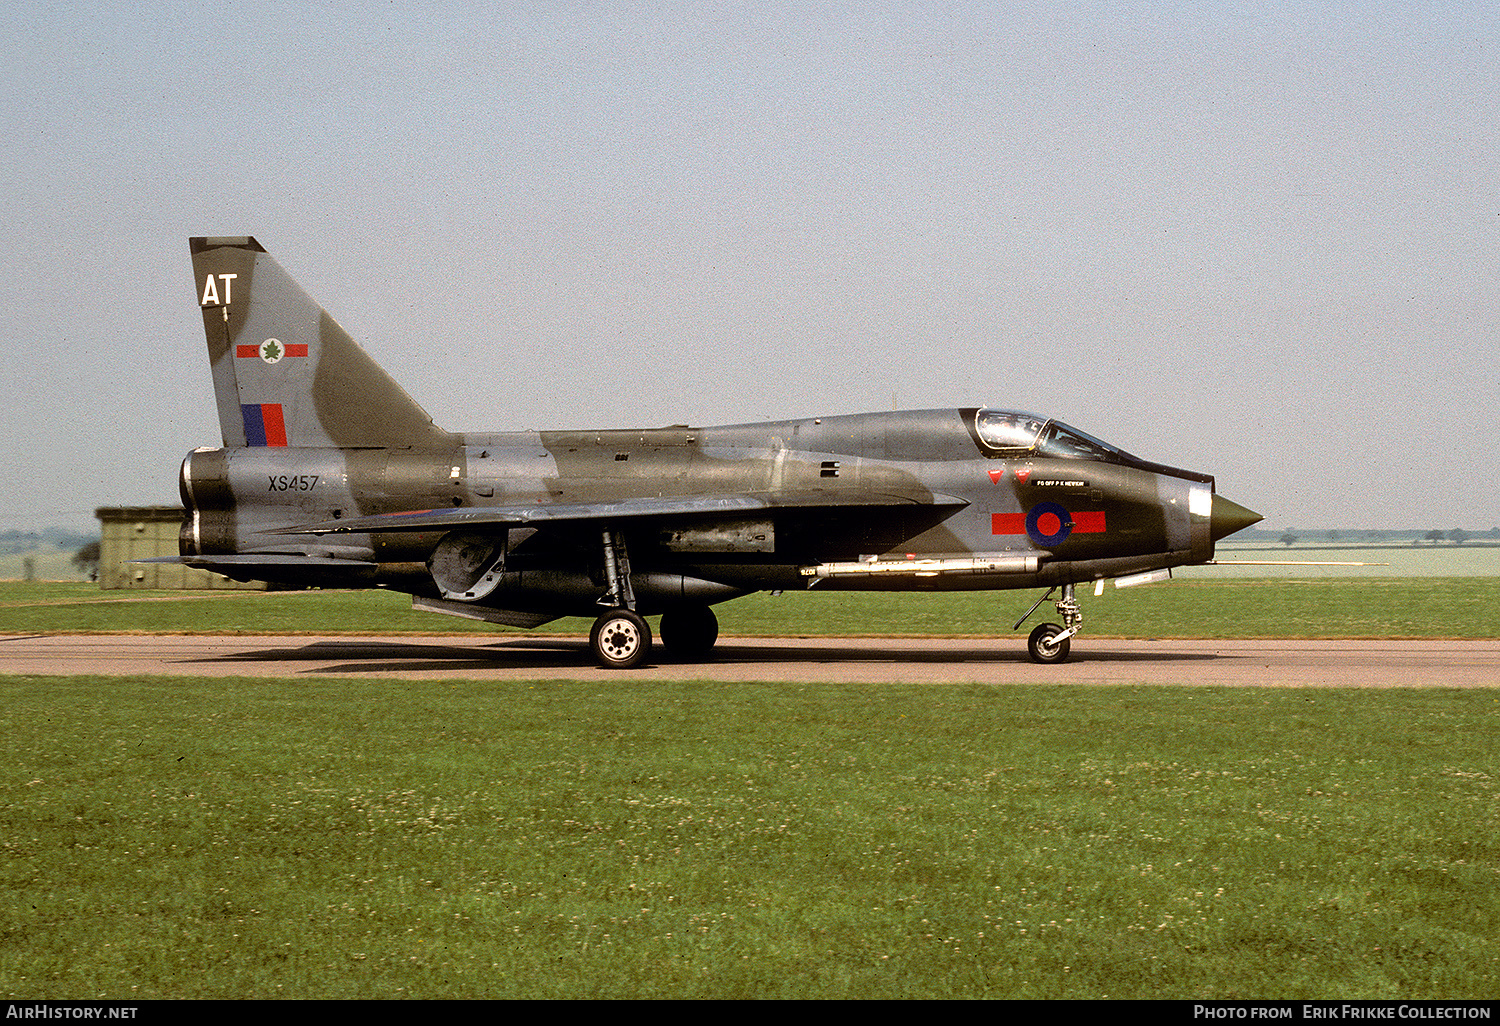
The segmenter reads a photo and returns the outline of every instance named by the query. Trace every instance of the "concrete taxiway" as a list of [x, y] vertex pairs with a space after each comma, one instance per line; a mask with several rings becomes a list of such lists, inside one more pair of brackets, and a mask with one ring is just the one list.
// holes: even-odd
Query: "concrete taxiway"
[[545, 635], [386, 637], [332, 636], [14, 635], [0, 637], [0, 674], [220, 676], [299, 678], [312, 676], [511, 680], [672, 680], [912, 683], [1036, 683], [1339, 687], [1500, 687], [1500, 640], [1124, 640], [1088, 637], [1075, 644], [1070, 662], [1049, 666], [1034, 665], [1026, 659], [1024, 639], [844, 638], [722, 638], [710, 663], [681, 664], [662, 656], [655, 664], [633, 671], [607, 671], [594, 666], [585, 639]]

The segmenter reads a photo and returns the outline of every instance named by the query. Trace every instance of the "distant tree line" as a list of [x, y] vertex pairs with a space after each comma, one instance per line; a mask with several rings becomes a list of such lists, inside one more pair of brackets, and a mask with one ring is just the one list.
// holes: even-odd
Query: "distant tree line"
[[39, 531], [26, 531], [12, 530], [0, 531], [0, 554], [11, 555], [28, 553], [43, 550], [75, 550], [97, 537], [97, 534], [86, 533], [55, 528], [49, 528]]
[[1300, 531], [1294, 528], [1285, 529], [1279, 535], [1269, 531], [1253, 532], [1242, 532], [1242, 536], [1249, 540], [1258, 536], [1260, 540], [1274, 540], [1288, 547], [1299, 542], [1348, 544], [1409, 543], [1414, 545], [1426, 542], [1434, 545], [1445, 542], [1461, 545], [1471, 540], [1500, 541], [1500, 526], [1484, 532], [1474, 533], [1462, 528], [1422, 530], [1328, 530]]

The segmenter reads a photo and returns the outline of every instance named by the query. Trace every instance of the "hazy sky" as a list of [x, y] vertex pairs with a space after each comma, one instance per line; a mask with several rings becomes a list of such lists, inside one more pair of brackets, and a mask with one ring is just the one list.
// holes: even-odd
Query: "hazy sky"
[[193, 446], [220, 444], [187, 245], [189, 235], [252, 234], [449, 430], [710, 424], [900, 408], [988, 405], [1044, 411], [1147, 458], [1217, 474], [1219, 491], [1285, 527], [1491, 527], [1500, 524], [1500, 275], [1500, 18], [1493, 4], [829, 4], [536, 4], [195, 2], [68, 6], [19, 0], [0, 11], [0, 90], [6, 201], [0, 248], [0, 527], [91, 526], [95, 506], [174, 502], [177, 465]]

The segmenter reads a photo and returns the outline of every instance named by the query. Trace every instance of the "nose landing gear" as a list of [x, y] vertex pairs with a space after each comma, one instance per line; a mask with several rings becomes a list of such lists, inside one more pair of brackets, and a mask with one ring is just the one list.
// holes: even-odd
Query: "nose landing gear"
[[[1070, 639], [1081, 630], [1082, 617], [1080, 607], [1076, 600], [1074, 584], [1061, 585], [1062, 594], [1054, 603], [1064, 622], [1063, 626], [1053, 623], [1042, 624], [1035, 628], [1028, 637], [1028, 655], [1032, 661], [1043, 664], [1060, 663], [1068, 659], [1070, 648]], [[1016, 624], [1013, 629], [1019, 630], [1021, 626], [1032, 613], [1058, 589], [1054, 586], [1043, 595]]]

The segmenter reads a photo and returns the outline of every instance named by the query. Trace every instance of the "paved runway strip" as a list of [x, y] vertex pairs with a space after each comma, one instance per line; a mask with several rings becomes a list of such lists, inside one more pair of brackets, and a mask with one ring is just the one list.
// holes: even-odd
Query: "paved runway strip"
[[1075, 646], [1071, 662], [1043, 667], [1026, 660], [1024, 638], [969, 639], [895, 638], [722, 638], [712, 663], [680, 664], [664, 658], [641, 671], [605, 671], [593, 665], [584, 639], [542, 635], [396, 637], [36, 635], [0, 637], [0, 675], [138, 675], [284, 677], [323, 676], [514, 680], [672, 680], [912, 683], [1033, 683], [1207, 685], [1302, 687], [1500, 687], [1500, 640], [1118, 640], [1088, 637]]

